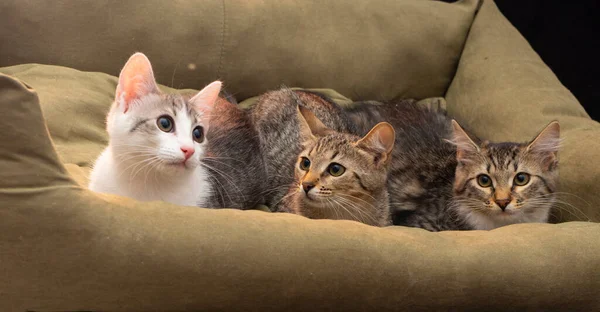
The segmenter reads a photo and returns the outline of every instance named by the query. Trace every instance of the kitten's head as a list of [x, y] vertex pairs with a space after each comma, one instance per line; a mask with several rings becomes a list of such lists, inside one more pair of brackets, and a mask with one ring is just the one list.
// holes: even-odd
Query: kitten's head
[[459, 211], [470, 225], [478, 229], [490, 229], [509, 224], [529, 222], [546, 222], [555, 199], [554, 195], [558, 182], [559, 123], [554, 120], [529, 143], [496, 143], [484, 142], [477, 145], [454, 120], [454, 142], [457, 147], [457, 164], [454, 191]]
[[124, 166], [123, 169], [140, 170], [144, 169], [157, 170], [166, 174], [179, 174], [197, 167], [206, 148], [206, 133], [210, 114], [221, 90], [221, 82], [217, 81], [210, 84], [190, 99], [179, 95], [161, 93], [154, 78], [152, 67], [146, 56], [136, 52], [126, 63], [120, 74], [114, 102], [107, 118], [107, 129], [110, 139], [110, 145], [117, 163]]
[[366, 135], [362, 138], [350, 134], [340, 133], [327, 128], [311, 111], [305, 108], [299, 107], [298, 118], [300, 125], [301, 137], [305, 139], [302, 150], [297, 161], [295, 172], [297, 187], [296, 197], [301, 204], [303, 214], [311, 218], [350, 219], [369, 224], [381, 225], [383, 217], [386, 221], [389, 215], [377, 209], [382, 198], [375, 198], [385, 191], [387, 173], [395, 138], [394, 129], [387, 123], [379, 123]]

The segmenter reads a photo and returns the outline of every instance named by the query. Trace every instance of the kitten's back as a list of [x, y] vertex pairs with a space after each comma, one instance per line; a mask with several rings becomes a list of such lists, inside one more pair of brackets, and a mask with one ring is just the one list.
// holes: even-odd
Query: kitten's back
[[446, 141], [451, 139], [452, 132], [451, 119], [446, 116], [445, 111], [421, 105], [414, 100], [402, 100], [384, 104], [373, 102], [363, 102], [348, 111], [355, 124], [364, 132], [379, 122], [385, 121], [391, 123], [396, 132], [396, 139], [388, 179], [389, 204], [393, 217], [394, 224], [424, 228], [430, 230], [454, 229], [460, 227], [448, 212], [447, 207], [452, 195], [452, 182], [454, 178], [456, 163], [454, 146]]
[[210, 129], [207, 134], [207, 155], [201, 160], [207, 170], [212, 188], [211, 196], [207, 201], [208, 207], [250, 209], [260, 204], [264, 204], [263, 183], [267, 178], [263, 161], [258, 134], [253, 127], [249, 113], [240, 109], [235, 105], [221, 98], [215, 105], [210, 121]]

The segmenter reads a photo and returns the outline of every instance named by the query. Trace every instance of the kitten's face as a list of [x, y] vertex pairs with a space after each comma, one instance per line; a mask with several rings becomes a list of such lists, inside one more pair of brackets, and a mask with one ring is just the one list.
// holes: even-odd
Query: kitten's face
[[[308, 138], [304, 145], [304, 149], [299, 155], [296, 165], [295, 173], [297, 186], [296, 198], [300, 203], [304, 215], [313, 218], [342, 219], [354, 220], [373, 225], [384, 225], [390, 216], [381, 211], [381, 202], [388, 197], [381, 198], [381, 194], [385, 192], [387, 178], [388, 166], [394, 141], [394, 130], [389, 124], [382, 123], [374, 127], [372, 131], [363, 138], [351, 135], [334, 132], [328, 129], [309, 111], [304, 111], [303, 121], [308, 121], [308, 124], [301, 121], [301, 128], [304, 127], [304, 137]], [[314, 135], [323, 135], [318, 137]]]
[[128, 163], [138, 163], [142, 166], [151, 167], [157, 170], [174, 173], [195, 168], [200, 164], [200, 160], [204, 153], [206, 142], [205, 135], [206, 123], [202, 117], [202, 112], [198, 112], [190, 105], [189, 101], [177, 95], [165, 95], [151, 94], [140, 99], [125, 113], [117, 111], [113, 112], [112, 121], [108, 130], [110, 135], [112, 148], [118, 158]]
[[107, 128], [110, 138], [110, 144], [116, 160], [123, 170], [154, 170], [171, 175], [193, 170], [199, 165], [207, 143], [205, 137], [208, 126], [208, 116], [218, 96], [221, 86], [221, 82], [214, 82], [205, 88], [192, 98], [186, 98], [179, 95], [165, 95], [159, 91], [153, 76], [151, 65], [145, 56], [136, 53], [130, 59], [121, 72], [115, 100], [107, 119]]
[[458, 163], [456, 171], [454, 187], [455, 198], [460, 208], [458, 213], [462, 213], [469, 223], [479, 229], [490, 229], [509, 224], [529, 222], [547, 222], [550, 210], [554, 202], [558, 179], [558, 125], [551, 124], [531, 144], [505, 143], [494, 144], [486, 142], [474, 148], [459, 144], [457, 152]]
[[341, 204], [346, 205], [353, 203], [371, 193], [384, 187], [386, 182], [387, 167], [381, 164], [376, 154], [360, 148], [354, 143], [361, 138], [340, 134], [332, 134], [309, 142], [299, 156], [296, 167], [296, 178], [298, 182], [298, 191], [303, 199], [305, 205], [321, 207], [327, 209], [328, 204]]

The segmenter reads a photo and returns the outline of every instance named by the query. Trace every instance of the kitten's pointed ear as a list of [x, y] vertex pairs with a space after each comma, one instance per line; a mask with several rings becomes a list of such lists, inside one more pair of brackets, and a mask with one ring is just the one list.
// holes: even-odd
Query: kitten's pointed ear
[[306, 108], [302, 106], [298, 105], [297, 110], [298, 117], [301, 137], [307, 140], [309, 139], [313, 139], [317, 136], [323, 135], [330, 131], [314, 114], [313, 112]]
[[545, 127], [534, 139], [527, 147], [527, 152], [538, 154], [544, 159], [542, 163], [548, 165], [558, 160], [558, 152], [560, 145], [560, 127], [558, 121], [553, 121]]
[[190, 103], [192, 104], [197, 111], [201, 112], [204, 116], [209, 115], [212, 111], [219, 97], [220, 92], [222, 87], [222, 82], [218, 81], [214, 81], [197, 93], [195, 96], [190, 99]]
[[560, 127], [558, 121], [553, 121], [545, 127], [535, 138], [528, 146], [527, 149], [528, 151], [539, 152], [547, 152], [554, 153], [558, 152], [559, 147], [560, 143]]
[[452, 120], [453, 132], [453, 138], [452, 143], [456, 145], [457, 151], [457, 161], [464, 161], [470, 158], [475, 154], [479, 153], [479, 146], [473, 141], [459, 124], [454, 120]]
[[371, 129], [363, 138], [356, 142], [357, 146], [371, 150], [374, 150], [382, 154], [380, 159], [385, 163], [389, 159], [394, 146], [395, 140], [395, 130], [389, 123], [385, 122], [380, 122]]
[[160, 93], [154, 77], [151, 64], [147, 57], [143, 54], [138, 52], [131, 56], [121, 71], [119, 78], [115, 96], [116, 100], [123, 112], [127, 112], [130, 106], [131, 102], [144, 96], [153, 93]]

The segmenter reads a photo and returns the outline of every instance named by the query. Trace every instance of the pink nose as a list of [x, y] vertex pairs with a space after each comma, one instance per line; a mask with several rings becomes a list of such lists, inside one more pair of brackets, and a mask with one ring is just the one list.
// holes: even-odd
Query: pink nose
[[183, 146], [182, 145], [181, 150], [184, 154], [185, 158], [185, 160], [189, 159], [194, 153], [194, 149], [191, 147]]

